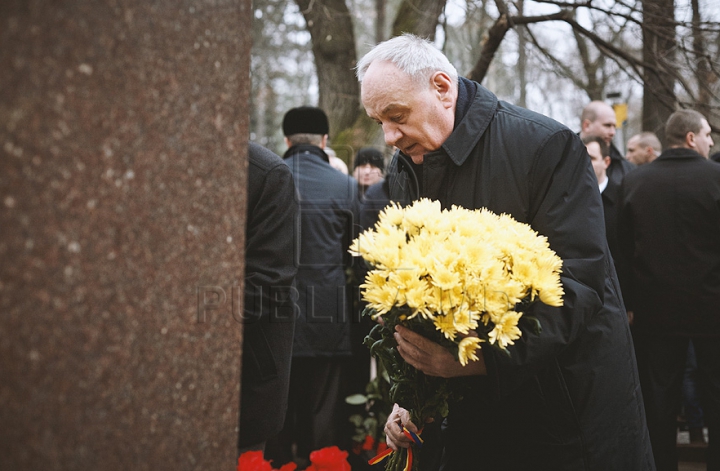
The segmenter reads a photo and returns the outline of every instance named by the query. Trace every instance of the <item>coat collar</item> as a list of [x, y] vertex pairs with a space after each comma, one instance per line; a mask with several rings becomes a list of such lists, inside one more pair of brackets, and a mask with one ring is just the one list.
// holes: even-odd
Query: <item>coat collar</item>
[[442, 149], [458, 167], [464, 163], [486, 130], [495, 115], [498, 105], [498, 99], [494, 94], [479, 84], [464, 78], [459, 79], [470, 90], [476, 88], [474, 99], [469, 104], [467, 111], [456, 126], [449, 138], [443, 143]]
[[291, 147], [287, 150], [283, 156], [283, 159], [286, 159], [298, 154], [308, 153], [319, 157], [329, 164], [329, 158], [327, 154], [320, 148], [316, 146], [308, 144], [299, 144]]
[[[456, 106], [455, 128], [451, 134], [438, 150], [425, 154], [424, 160], [433, 160], [446, 155], [458, 166], [463, 164], [486, 130], [494, 116], [499, 103], [497, 97], [491, 92], [478, 83], [459, 76], [458, 89], [458, 99]], [[397, 152], [401, 166], [412, 167], [410, 163], [411, 159], [401, 152]]]
[[664, 151], [662, 153], [656, 160], [688, 159], [701, 159], [706, 160], [704, 157], [692, 149], [681, 147], [676, 148], [671, 148]]

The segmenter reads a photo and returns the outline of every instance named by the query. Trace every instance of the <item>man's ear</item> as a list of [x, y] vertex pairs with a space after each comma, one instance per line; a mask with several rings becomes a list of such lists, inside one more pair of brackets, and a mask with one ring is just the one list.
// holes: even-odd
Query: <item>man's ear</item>
[[430, 77], [431, 85], [434, 91], [439, 95], [441, 100], [444, 101], [449, 100], [447, 101], [453, 102], [454, 98], [451, 93], [453, 89], [453, 81], [446, 73], [441, 71], [437, 71]]
[[606, 170], [609, 166], [611, 162], [611, 157], [609, 156], [605, 156], [603, 160], [605, 164], [605, 168]]
[[696, 136], [694, 132], [691, 131], [686, 134], [685, 139], [685, 147], [692, 149], [696, 149]]
[[581, 123], [581, 131], [584, 133], [588, 132], [587, 131], [587, 129], [591, 123], [592, 122], [588, 119], [584, 119]]
[[329, 135], [325, 134], [322, 139], [320, 148], [325, 149], [327, 145], [328, 136]]
[[290, 140], [286, 137], [284, 137], [284, 141], [287, 148], [290, 148], [291, 147], [291, 143]]

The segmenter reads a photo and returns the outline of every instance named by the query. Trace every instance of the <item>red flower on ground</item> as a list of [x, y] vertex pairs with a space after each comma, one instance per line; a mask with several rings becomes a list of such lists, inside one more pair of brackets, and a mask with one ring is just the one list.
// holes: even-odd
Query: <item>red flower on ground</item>
[[239, 455], [237, 471], [295, 471], [297, 465], [293, 462], [284, 465], [278, 470], [272, 467], [272, 463], [264, 459], [262, 451], [249, 451]]
[[237, 471], [273, 471], [271, 463], [264, 459], [262, 451], [249, 451], [240, 455], [238, 459], [238, 464]]
[[310, 454], [310, 460], [312, 464], [305, 471], [351, 471], [351, 467], [347, 460], [348, 452], [340, 450], [337, 446], [333, 446], [314, 451]]

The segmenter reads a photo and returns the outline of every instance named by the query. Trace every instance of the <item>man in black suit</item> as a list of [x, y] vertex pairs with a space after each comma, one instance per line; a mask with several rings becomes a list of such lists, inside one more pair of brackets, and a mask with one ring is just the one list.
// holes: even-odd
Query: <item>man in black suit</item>
[[264, 449], [266, 440], [278, 433], [283, 427], [287, 405], [295, 318], [290, 295], [297, 269], [294, 257], [295, 241], [299, 234], [297, 223], [298, 206], [293, 179], [289, 167], [277, 155], [258, 145], [250, 143], [249, 152], [246, 235], [245, 277], [241, 404], [238, 448], [240, 452]]
[[607, 170], [611, 162], [609, 146], [602, 137], [589, 135], [582, 138], [583, 142], [586, 146], [594, 172], [598, 181], [598, 185], [603, 205], [607, 242], [616, 267], [619, 259], [617, 244], [617, 215], [619, 206], [620, 184], [609, 179], [607, 175]]
[[599, 136], [605, 141], [609, 148], [610, 163], [606, 171], [609, 180], [616, 184], [620, 184], [624, 175], [636, 166], [625, 159], [617, 148], [613, 143], [613, 139], [616, 133], [616, 115], [614, 109], [609, 105], [602, 101], [597, 100], [589, 103], [583, 110], [581, 114], [581, 129], [578, 135], [583, 139], [589, 136]]
[[655, 461], [658, 470], [677, 470], [676, 435], [676, 419], [681, 402], [681, 387], [689, 339], [696, 350], [698, 384], [710, 437], [707, 460], [709, 470], [720, 470], [720, 452], [714, 430], [718, 430], [720, 398], [720, 167], [707, 159], [713, 143], [707, 120], [699, 113], [687, 109], [672, 113], [666, 125], [667, 149], [655, 160], [626, 175], [622, 185], [618, 240], [628, 272], [621, 279], [627, 308], [634, 313], [634, 333], [638, 367]]

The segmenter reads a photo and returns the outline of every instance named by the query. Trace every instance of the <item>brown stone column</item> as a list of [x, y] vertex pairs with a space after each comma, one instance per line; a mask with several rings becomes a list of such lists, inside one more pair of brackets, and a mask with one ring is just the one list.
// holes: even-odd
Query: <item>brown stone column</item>
[[243, 269], [251, 9], [249, 0], [72, 0], [48, 1], [4, 0], [0, 3], [0, 470], [70, 469], [75, 470], [215, 470], [235, 468], [242, 326], [232, 317], [239, 307]]

